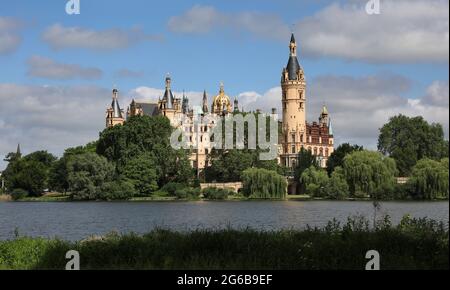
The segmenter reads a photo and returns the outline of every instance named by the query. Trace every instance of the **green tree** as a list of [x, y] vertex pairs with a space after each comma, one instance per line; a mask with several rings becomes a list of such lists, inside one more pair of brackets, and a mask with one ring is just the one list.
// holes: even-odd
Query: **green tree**
[[449, 169], [448, 165], [449, 163], [448, 158], [442, 159], [440, 162], [426, 158], [418, 161], [416, 165], [413, 168], [411, 176], [407, 183], [412, 196], [416, 198], [430, 199], [443, 198], [449, 198]]
[[357, 145], [351, 145], [348, 143], [344, 143], [340, 145], [330, 154], [330, 155], [327, 161], [327, 171], [330, 177], [336, 167], [342, 167], [343, 165], [343, 161], [346, 155], [351, 153], [355, 151], [362, 151], [364, 147]]
[[316, 168], [319, 168], [319, 164], [317, 159], [315, 155], [313, 155], [311, 151], [307, 150], [302, 147], [300, 151], [297, 156], [297, 159], [296, 166], [294, 170], [294, 180], [299, 181], [298, 185], [297, 186], [297, 192], [301, 193], [305, 193], [306, 189], [306, 188], [305, 184], [301, 181], [301, 177], [304, 171], [312, 166]]
[[127, 162], [122, 171], [122, 175], [128, 180], [141, 195], [150, 195], [158, 189], [158, 178], [155, 166], [154, 156], [150, 154], [144, 154], [138, 156]]
[[313, 197], [320, 197], [324, 198], [328, 196], [328, 192], [329, 178], [326, 172], [322, 169], [318, 168], [314, 166], [311, 166], [305, 170], [302, 174], [300, 178], [301, 183], [305, 186], [305, 193]]
[[99, 194], [98, 199], [107, 200], [123, 200], [128, 199], [134, 196], [139, 195], [133, 183], [128, 180], [122, 179], [117, 180], [105, 182], [102, 186]]
[[390, 118], [389, 122], [380, 129], [380, 134], [378, 140], [378, 150], [384, 154], [393, 158], [396, 162], [401, 176], [409, 176], [413, 167], [417, 161], [423, 158], [429, 158], [435, 160], [440, 160], [441, 158], [448, 157], [448, 141], [445, 140], [442, 125], [434, 123], [430, 124], [421, 117], [415, 117], [411, 118], [403, 115], [400, 115]]
[[103, 194], [102, 187], [106, 183], [112, 180], [114, 176], [114, 168], [113, 164], [109, 163], [107, 159], [94, 153], [84, 153], [84, 154], [73, 156], [68, 162], [67, 166], [69, 190], [74, 199], [85, 200], [90, 200], [103, 199], [106, 197]]
[[[29, 195], [35, 196], [39, 196], [44, 190], [48, 188], [49, 172], [52, 165], [56, 159], [54, 156], [46, 151], [37, 151], [20, 158], [15, 153], [15, 157], [9, 158], [9, 162], [7, 167], [3, 173], [6, 181], [6, 186], [10, 192], [16, 189], [22, 189], [28, 192]], [[9, 157], [13, 156], [12, 154], [8, 154]]]
[[209, 154], [208, 158], [211, 163], [211, 166], [206, 168], [205, 171], [206, 180], [212, 182], [216, 181], [221, 182], [228, 182], [241, 181], [243, 171], [249, 168], [260, 168], [280, 172], [281, 169], [276, 160], [260, 160], [260, 150], [250, 150], [246, 149], [242, 150], [232, 149], [227, 151], [221, 150], [214, 150]]
[[253, 198], [261, 198], [265, 199], [272, 198], [276, 198], [285, 199], [287, 192], [287, 183], [285, 178], [274, 171], [270, 171], [265, 169], [255, 168], [249, 168], [244, 171], [242, 177], [243, 183], [243, 187], [242, 191], [245, 196]]
[[342, 167], [337, 166], [339, 167], [335, 167], [333, 173], [332, 173], [328, 183], [327, 190], [327, 197], [332, 199], [336, 199], [339, 200], [348, 197], [349, 193], [349, 187], [345, 178], [345, 175]]
[[379, 152], [367, 151], [356, 151], [350, 154], [345, 157], [343, 166], [344, 172], [351, 194], [358, 197], [368, 195], [375, 199], [382, 198], [389, 198], [393, 191], [395, 183], [395, 177], [397, 173], [395, 162], [392, 158], [386, 157]]
[[163, 116], [157, 116], [153, 117], [147, 116], [133, 116], [121, 126], [116, 126], [106, 129], [100, 134], [100, 138], [97, 143], [97, 153], [105, 157], [116, 164], [117, 173], [122, 173], [123, 169], [130, 161], [139, 156], [145, 154], [152, 154], [156, 171], [158, 175], [158, 183], [160, 187], [170, 181], [186, 182], [193, 179], [193, 171], [190, 165], [187, 154], [184, 150], [175, 150], [171, 147], [169, 139], [173, 129], [170, 124], [169, 120]]

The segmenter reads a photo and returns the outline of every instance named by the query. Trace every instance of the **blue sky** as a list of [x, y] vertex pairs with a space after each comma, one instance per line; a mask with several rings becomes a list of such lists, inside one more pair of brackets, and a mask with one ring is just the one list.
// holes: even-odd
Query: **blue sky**
[[[276, 106], [281, 71], [287, 60], [290, 29], [294, 31], [299, 45], [299, 60], [305, 70], [310, 90], [309, 98], [312, 114], [317, 115], [319, 105], [325, 102], [336, 119], [335, 130], [339, 140], [359, 142], [371, 147], [376, 145], [376, 128], [390, 116], [380, 113], [393, 108], [404, 114], [421, 114], [430, 120], [442, 123], [448, 135], [448, 118], [442, 116], [448, 111], [448, 63], [448, 14], [443, 14], [448, 8], [448, 1], [440, 0], [382, 1], [381, 15], [368, 15], [364, 12], [365, 0], [337, 1], [290, 0], [278, 1], [261, 0], [199, 1], [156, 1], [134, 0], [127, 1], [81, 0], [81, 15], [67, 15], [65, 11], [66, 0], [31, 1], [3, 1], [0, 7], [0, 89], [17, 90], [0, 92], [0, 98], [11, 99], [11, 95], [16, 96], [18, 103], [25, 105], [12, 116], [0, 108], [0, 133], [5, 136], [0, 144], [0, 155], [4, 155], [21, 141], [29, 151], [47, 146], [56, 153], [61, 153], [64, 146], [77, 145], [94, 138], [103, 127], [103, 115], [110, 98], [109, 91], [115, 83], [124, 95], [123, 102], [127, 102], [131, 97], [158, 97], [143, 93], [142, 88], [149, 88], [145, 92], [161, 89], [166, 73], [171, 73], [174, 90], [192, 92], [193, 99], [205, 88], [211, 96], [218, 90], [219, 82], [223, 81], [228, 95], [239, 98], [247, 106]], [[29, 108], [25, 106], [29, 98], [40, 104], [55, 103], [55, 109], [68, 108], [70, 102], [95, 105], [98, 111], [85, 110], [86, 125], [79, 121], [56, 126], [55, 121], [34, 119], [35, 132], [60, 132], [46, 135], [50, 141], [30, 141], [26, 118]], [[373, 120], [367, 122], [367, 128], [361, 128], [350, 135], [353, 124], [361, 119], [353, 107], [344, 104], [361, 102], [368, 108], [373, 100]], [[66, 90], [64, 96], [55, 96], [51, 102], [33, 91], [37, 88], [57, 88]], [[94, 92], [107, 92], [80, 99], [71, 90], [87, 86]], [[78, 137], [56, 142], [51, 138], [63, 138], [75, 127], [79, 127]], [[54, 69], [68, 69], [66, 78], [55, 77]], [[339, 116], [347, 116], [354, 111], [355, 120], [339, 120]], [[86, 34], [95, 34], [93, 38], [86, 40]], [[117, 36], [125, 37], [122, 42], [117, 42]], [[18, 38], [17, 42], [11, 42], [11, 36]], [[72, 38], [81, 37], [79, 44]], [[2, 48], [2, 35], [10, 44], [5, 41]], [[116, 46], [108, 50], [108, 43]], [[18, 127], [13, 135], [11, 127]], [[16, 121], [23, 119], [23, 126]], [[87, 115], [97, 113], [95, 118]], [[419, 105], [410, 100], [419, 100]]]

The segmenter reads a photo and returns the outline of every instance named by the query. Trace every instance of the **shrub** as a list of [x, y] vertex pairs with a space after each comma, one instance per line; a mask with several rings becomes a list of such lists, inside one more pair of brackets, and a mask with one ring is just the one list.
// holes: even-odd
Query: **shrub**
[[29, 194], [26, 190], [19, 188], [15, 189], [11, 192], [11, 198], [14, 200], [18, 200], [27, 197]]
[[211, 188], [204, 188], [202, 192], [205, 198], [215, 200], [224, 200], [228, 198], [228, 196], [233, 194], [234, 193], [232, 190], [219, 188], [209, 187]]
[[177, 190], [183, 189], [187, 186], [181, 183], [174, 182], [170, 182], [166, 184], [159, 190], [165, 192], [166, 192], [171, 196], [176, 196], [176, 194], [175, 194]]
[[130, 181], [126, 180], [115, 180], [117, 181], [108, 182], [103, 185], [101, 189], [102, 193], [99, 196], [100, 199], [107, 200], [119, 200], [128, 199], [138, 194], [134, 186]]
[[175, 192], [175, 196], [180, 199], [195, 199], [199, 198], [200, 194], [200, 190], [199, 188], [195, 188], [185, 187], [186, 188], [177, 189]]

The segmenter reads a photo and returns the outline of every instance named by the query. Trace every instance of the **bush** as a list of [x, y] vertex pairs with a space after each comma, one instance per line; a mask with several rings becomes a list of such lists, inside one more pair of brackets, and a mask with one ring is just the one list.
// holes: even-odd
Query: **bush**
[[179, 190], [183, 189], [187, 186], [181, 183], [174, 182], [170, 182], [166, 184], [159, 190], [163, 192], [167, 192], [169, 196], [176, 196], [176, 191]]
[[209, 187], [211, 188], [204, 188], [202, 192], [205, 198], [215, 200], [224, 200], [228, 198], [228, 196], [234, 194], [234, 193], [232, 190], [219, 188]]
[[130, 181], [122, 180], [115, 180], [117, 181], [108, 182], [103, 185], [101, 189], [102, 193], [100, 194], [99, 198], [105, 200], [119, 200], [128, 199], [138, 194], [134, 186]]
[[175, 192], [175, 196], [180, 199], [195, 199], [199, 198], [200, 194], [200, 190], [199, 188], [195, 188], [185, 187], [186, 188], [178, 189]]
[[26, 190], [19, 188], [15, 189], [11, 192], [11, 198], [14, 200], [19, 200], [28, 196], [29, 194]]

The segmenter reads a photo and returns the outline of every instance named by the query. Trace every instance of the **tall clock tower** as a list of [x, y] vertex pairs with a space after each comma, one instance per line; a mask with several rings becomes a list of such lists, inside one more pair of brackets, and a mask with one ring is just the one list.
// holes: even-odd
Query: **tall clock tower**
[[281, 81], [282, 95], [282, 145], [281, 164], [287, 167], [295, 167], [297, 155], [303, 145], [307, 142], [306, 129], [306, 85], [304, 72], [297, 59], [297, 46], [294, 34], [292, 34], [289, 46], [290, 52], [289, 60], [287, 66], [283, 69]]

